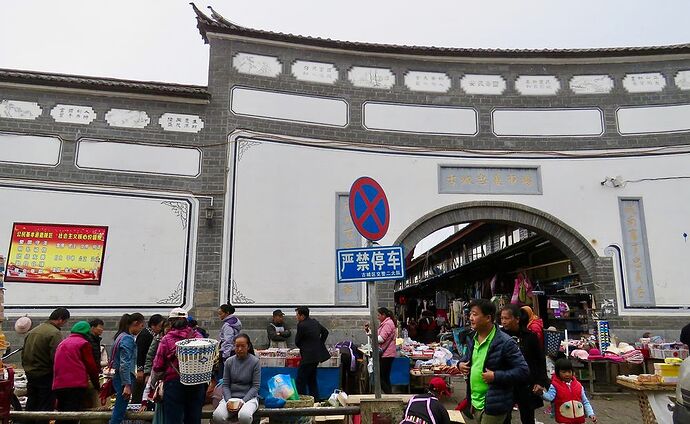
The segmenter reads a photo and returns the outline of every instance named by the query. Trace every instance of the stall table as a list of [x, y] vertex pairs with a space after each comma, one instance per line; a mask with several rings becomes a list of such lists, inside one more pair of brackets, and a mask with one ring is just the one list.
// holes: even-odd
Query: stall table
[[621, 386], [632, 390], [637, 393], [640, 410], [644, 424], [658, 424], [657, 420], [649, 400], [656, 392], [674, 392], [676, 385], [671, 383], [663, 384], [642, 384], [624, 380], [618, 377], [616, 383]]
[[610, 365], [613, 361], [607, 359], [603, 359], [587, 360], [577, 359], [582, 363], [586, 363], [588, 368], [589, 376], [589, 391], [588, 395], [592, 396], [597, 395], [617, 395], [621, 392], [595, 392], [594, 387], [594, 379], [593, 364], [604, 364], [607, 381], [607, 383], [610, 383]]
[[[319, 367], [317, 370], [317, 381], [319, 394], [318, 399], [327, 399], [335, 389], [340, 389], [340, 368], [332, 367]], [[268, 381], [274, 376], [280, 374], [287, 374], [296, 380], [298, 368], [290, 367], [261, 367], [261, 380], [259, 394], [264, 399], [269, 396], [268, 385]]]

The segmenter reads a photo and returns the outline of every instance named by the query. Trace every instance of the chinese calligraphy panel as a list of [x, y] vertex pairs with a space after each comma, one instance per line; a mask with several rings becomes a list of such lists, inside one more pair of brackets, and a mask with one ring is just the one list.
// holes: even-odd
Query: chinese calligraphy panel
[[394, 74], [390, 69], [380, 68], [361, 67], [355, 66], [350, 69], [348, 73], [348, 80], [356, 87], [360, 87], [380, 89], [390, 89], [395, 85], [396, 79]]
[[626, 297], [630, 306], [655, 306], [654, 290], [652, 278], [642, 200], [638, 198], [619, 198], [619, 207], [623, 239], [623, 251], [625, 259], [626, 281]]
[[648, 73], [626, 74], [622, 81], [624, 88], [630, 93], [661, 92], [667, 84], [665, 78], [659, 71], [654, 73]]
[[460, 166], [440, 165], [439, 170], [439, 194], [448, 194], [542, 194], [541, 176], [539, 167], [505, 167], [483, 166]]
[[404, 80], [407, 88], [412, 91], [446, 93], [451, 87], [451, 80], [445, 73], [410, 71], [405, 74]]
[[502, 95], [506, 88], [506, 80], [500, 75], [487, 75], [465, 74], [461, 80], [461, 87], [463, 91], [468, 94], [491, 95]]
[[296, 60], [292, 66], [292, 75], [298, 80], [333, 85], [338, 79], [338, 69], [333, 64], [327, 63]]

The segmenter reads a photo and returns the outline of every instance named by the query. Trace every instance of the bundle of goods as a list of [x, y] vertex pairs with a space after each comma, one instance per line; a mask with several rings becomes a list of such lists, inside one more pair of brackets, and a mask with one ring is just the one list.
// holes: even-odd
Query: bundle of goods
[[627, 343], [622, 342], [617, 345], [610, 344], [603, 353], [598, 348], [589, 348], [587, 351], [587, 345], [580, 349], [571, 350], [570, 355], [575, 358], [585, 361], [592, 360], [601, 360], [605, 359], [615, 362], [627, 362], [635, 364], [642, 364], [644, 360], [642, 352], [636, 349]]
[[434, 366], [433, 369], [434, 374], [449, 375], [459, 375], [460, 373], [459, 369], [455, 366], [446, 365], [443, 365], [439, 366]]
[[401, 354], [408, 357], [412, 359], [432, 359], [434, 354], [434, 349], [429, 346], [423, 345], [419, 345], [415, 347], [408, 345], [404, 345], [401, 349]]
[[288, 349], [278, 348], [271, 348], [264, 350], [257, 350], [256, 353], [259, 358], [261, 367], [284, 367], [286, 362], [286, 358], [288, 353]]
[[638, 375], [631, 375], [617, 376], [618, 379], [641, 385], [645, 385], [662, 384], [662, 380], [661, 376], [649, 374], [642, 374]]
[[319, 367], [337, 368], [340, 366], [340, 362], [341, 358], [340, 349], [333, 347], [328, 347], [330, 355], [330, 359], [326, 361], [319, 364]]
[[285, 360], [285, 366], [290, 367], [294, 367], [294, 368], [298, 367], [301, 360], [300, 352], [299, 349], [291, 349], [287, 351], [287, 354]]
[[655, 376], [661, 377], [663, 383], [670, 384], [677, 384], [679, 379], [680, 371], [680, 367], [682, 360], [678, 358], [666, 358], [664, 363], [654, 363]]
[[657, 359], [676, 358], [683, 359], [687, 358], [689, 354], [688, 346], [684, 345], [683, 343], [677, 342], [671, 343], [651, 343], [648, 345], [650, 350], [650, 357]]

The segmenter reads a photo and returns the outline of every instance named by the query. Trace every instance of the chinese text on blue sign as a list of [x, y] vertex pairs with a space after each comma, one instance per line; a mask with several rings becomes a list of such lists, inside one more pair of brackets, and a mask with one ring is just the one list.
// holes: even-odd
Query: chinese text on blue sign
[[399, 280], [405, 278], [405, 271], [403, 249], [401, 246], [392, 246], [386, 247], [378, 246], [376, 247], [364, 248], [342, 249], [336, 251], [338, 282], [345, 282], [376, 281], [391, 280]]

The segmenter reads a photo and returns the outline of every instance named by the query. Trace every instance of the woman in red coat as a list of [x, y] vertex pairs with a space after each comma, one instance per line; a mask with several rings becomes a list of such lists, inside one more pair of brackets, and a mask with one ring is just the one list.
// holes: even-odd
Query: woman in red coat
[[542, 319], [534, 313], [531, 307], [527, 306], [522, 306], [522, 310], [528, 318], [528, 321], [525, 327], [530, 331], [536, 334], [539, 340], [540, 344], [543, 350], [544, 344], [544, 333], [543, 335], [544, 328], [544, 324]]

